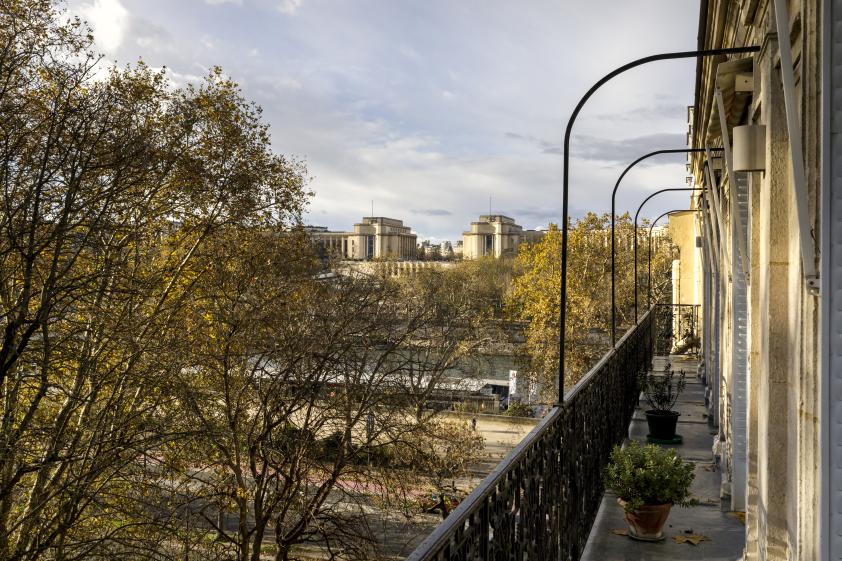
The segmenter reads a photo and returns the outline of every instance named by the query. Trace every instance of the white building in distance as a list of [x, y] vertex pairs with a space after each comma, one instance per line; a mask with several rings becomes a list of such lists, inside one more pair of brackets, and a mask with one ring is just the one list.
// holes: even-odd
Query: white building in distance
[[416, 235], [400, 220], [383, 217], [364, 217], [361, 223], [354, 224], [352, 232], [329, 231], [326, 227], [308, 227], [307, 230], [312, 240], [322, 248], [327, 254], [337, 256], [343, 259], [364, 261], [374, 259], [387, 259], [410, 260], [415, 259], [416, 251]]
[[509, 217], [501, 215], [481, 215], [478, 221], [471, 223], [470, 230], [463, 233], [463, 259], [478, 259], [485, 256], [490, 256], [497, 258], [508, 255], [516, 255], [519, 244], [539, 241], [543, 236], [545, 232], [534, 230], [525, 230]]

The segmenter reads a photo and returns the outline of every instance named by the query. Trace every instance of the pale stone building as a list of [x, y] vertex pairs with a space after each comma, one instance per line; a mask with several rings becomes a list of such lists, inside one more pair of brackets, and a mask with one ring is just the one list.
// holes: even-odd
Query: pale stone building
[[397, 261], [391, 260], [381, 261], [344, 261], [339, 263], [336, 270], [341, 274], [375, 276], [402, 277], [412, 277], [423, 271], [449, 269], [455, 266], [454, 261], [430, 261], [408, 260]]
[[702, 304], [704, 377], [710, 392], [710, 421], [718, 431], [722, 476], [721, 496], [727, 509], [746, 512], [745, 560], [842, 560], [842, 337], [842, 125], [842, 2], [793, 0], [702, 0], [698, 49], [756, 45], [756, 53], [699, 58], [695, 103], [691, 115], [689, 139], [692, 147], [724, 147], [723, 165], [715, 165], [703, 151], [688, 158], [692, 184], [706, 189], [701, 197], [693, 196], [692, 207], [697, 210], [669, 221], [681, 248], [676, 279], [682, 285], [682, 301]]
[[469, 231], [463, 232], [463, 259], [478, 259], [485, 256], [491, 256], [495, 258], [516, 254], [518, 246], [522, 243], [531, 243], [541, 239], [543, 232], [534, 230], [525, 230], [509, 217], [501, 215], [481, 215], [478, 221], [471, 223]]
[[340, 232], [330, 231], [323, 227], [311, 227], [307, 229], [313, 241], [323, 248], [327, 254], [337, 256], [343, 259], [355, 260], [388, 259], [411, 260], [416, 256], [416, 235], [400, 220], [382, 217], [364, 217], [361, 223], [354, 224], [352, 232]]
[[454, 252], [453, 247], [450, 241], [445, 240], [442, 244], [441, 254], [443, 258], [448, 259], [452, 258], [454, 256]]

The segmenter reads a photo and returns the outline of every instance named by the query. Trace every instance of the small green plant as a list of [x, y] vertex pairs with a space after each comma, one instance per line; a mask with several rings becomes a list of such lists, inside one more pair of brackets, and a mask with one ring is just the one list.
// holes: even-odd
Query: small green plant
[[612, 452], [610, 462], [605, 471], [604, 478], [605, 486], [625, 502], [625, 511], [632, 512], [644, 505], [671, 504], [686, 507], [694, 503], [689, 490], [690, 486], [694, 479], [694, 467], [692, 463], [682, 460], [674, 451], [651, 444], [641, 445], [635, 441], [624, 448], [615, 446]]
[[508, 407], [503, 414], [508, 416], [517, 417], [533, 417], [533, 408], [529, 405], [524, 403], [518, 402], [511, 402]]
[[677, 400], [686, 387], [685, 373], [681, 370], [676, 376], [676, 372], [670, 368], [670, 364], [667, 364], [665, 370], [662, 374], [648, 373], [642, 374], [640, 378], [640, 385], [646, 400], [651, 409], [659, 411], [671, 411]]

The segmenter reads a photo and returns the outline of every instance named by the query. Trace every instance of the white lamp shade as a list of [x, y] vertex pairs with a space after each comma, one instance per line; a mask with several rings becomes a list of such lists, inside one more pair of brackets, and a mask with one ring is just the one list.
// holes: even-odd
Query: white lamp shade
[[733, 127], [733, 165], [734, 171], [765, 171], [766, 167], [765, 156], [766, 152], [765, 141], [765, 126], [761, 125], [745, 125]]

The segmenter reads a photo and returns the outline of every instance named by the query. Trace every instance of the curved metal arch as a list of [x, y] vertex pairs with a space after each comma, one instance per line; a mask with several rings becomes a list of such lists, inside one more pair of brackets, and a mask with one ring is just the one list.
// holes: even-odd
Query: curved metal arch
[[696, 58], [718, 56], [730, 54], [751, 53], [759, 51], [761, 47], [755, 46], [662, 53], [641, 58], [628, 63], [615, 69], [596, 82], [585, 94], [576, 105], [566, 126], [563, 145], [563, 173], [562, 216], [561, 227], [562, 231], [560, 301], [559, 322], [559, 365], [558, 388], [559, 404], [563, 404], [564, 390], [565, 356], [564, 344], [566, 320], [567, 282], [566, 276], [567, 270], [568, 231], [569, 211], [569, 180], [570, 142], [573, 126], [581, 110], [590, 97], [603, 85], [616, 76], [633, 68], [655, 61], [689, 58]]
[[704, 187], [689, 187], [685, 188], [670, 188], [662, 189], [651, 194], [642, 202], [635, 213], [634, 222], [634, 298], [635, 322], [638, 318], [638, 244], [637, 240], [638, 236], [638, 220], [640, 212], [647, 202], [659, 194], [666, 192], [689, 191], [703, 191]]
[[[616, 346], [616, 252], [615, 248], [616, 242], [616, 194], [623, 179], [629, 171], [639, 163], [651, 157], [664, 154], [685, 153], [705, 153], [707, 148], [682, 148], [680, 149], [663, 149], [650, 152], [636, 159], [625, 168], [618, 178], [612, 191], [611, 202], [611, 336], [612, 346]], [[708, 149], [712, 152], [722, 152], [723, 148], [714, 147]]]

